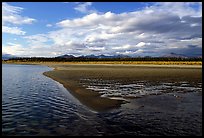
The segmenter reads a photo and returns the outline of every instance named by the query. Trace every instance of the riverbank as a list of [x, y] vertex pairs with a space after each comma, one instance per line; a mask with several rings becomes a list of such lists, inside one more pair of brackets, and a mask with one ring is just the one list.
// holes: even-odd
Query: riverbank
[[143, 66], [145, 65], [156, 66], [160, 65], [159, 66], [175, 65], [173, 66], [178, 65], [187, 66], [202, 66], [202, 61], [85, 61], [81, 61], [75, 62], [77, 61], [67, 62], [56, 62], [52, 61], [48, 62], [44, 61], [46, 62], [41, 61], [43, 62], [35, 61], [37, 62], [25, 61], [26, 62], [18, 61], [4, 61], [3, 59], [2, 63], [9, 64], [61, 64], [65, 65], [70, 64], [81, 65], [85, 64], [94, 65], [129, 65], [135, 65], [139, 66], [139, 65]]
[[[76, 63], [68, 62], [15, 62], [7, 64], [25, 64], [40, 65], [44, 65], [53, 68], [53, 70], [48, 72], [43, 73], [44, 75], [53, 79], [63, 84], [65, 88], [83, 104], [95, 111], [100, 112], [119, 107], [124, 103], [128, 103], [127, 102], [129, 98], [136, 98], [131, 96], [107, 97], [101, 97], [101, 94], [83, 85], [86, 80], [89, 80], [88, 84], [95, 83], [94, 80], [98, 81], [102, 81], [111, 82], [112, 81], [127, 85], [131, 84], [135, 81], [143, 81], [158, 82], [156, 81], [165, 82], [175, 82], [179, 81], [184, 82], [194, 82], [202, 80], [202, 65], [182, 64], [165, 65], [163, 64], [111, 64], [108, 62], [104, 64], [100, 62], [94, 63], [80, 62]], [[109, 87], [108, 85], [103, 87]]]
[[84, 80], [92, 80], [88, 83], [93, 83], [93, 80], [98, 80], [113, 81], [118, 82], [122, 84], [130, 84], [136, 80], [156, 82], [158, 81], [169, 82], [181, 81], [186, 82], [184, 81], [193, 82], [200, 81], [202, 78], [202, 66], [190, 65], [130, 65], [108, 64], [59, 64], [47, 63], [41, 65], [47, 65], [55, 70], [43, 73], [44, 75], [53, 79], [63, 84], [65, 88], [83, 104], [87, 106], [91, 109], [100, 112], [119, 107], [124, 103], [128, 102], [128, 98], [133, 98], [131, 97], [121, 97], [117, 98], [113, 97], [114, 98], [108, 97], [101, 97], [101, 94], [91, 89], [87, 89], [87, 86], [83, 86]]

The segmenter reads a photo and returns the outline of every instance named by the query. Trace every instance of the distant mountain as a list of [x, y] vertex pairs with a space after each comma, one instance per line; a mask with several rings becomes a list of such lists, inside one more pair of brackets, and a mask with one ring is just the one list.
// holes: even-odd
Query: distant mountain
[[169, 57], [182, 58], [188, 58], [188, 56], [180, 54], [177, 54], [172, 52], [172, 53], [161, 56], [164, 57]]
[[132, 58], [130, 56], [119, 54], [121, 55], [116, 55], [112, 57], [114, 58]]
[[[95, 54], [88, 55], [84, 55], [77, 57], [76, 57], [72, 55], [67, 55], [67, 54], [65, 55], [59, 56], [56, 58], [62, 58], [66, 59], [75, 58], [89, 58], [102, 59], [111, 58], [109, 59], [114, 58], [112, 59], [117, 58], [139, 58], [137, 57], [133, 57], [126, 55], [118, 54], [120, 55], [110, 55], [112, 56], [106, 55], [102, 55], [104, 54], [98, 55], [93, 55]], [[172, 52], [172, 53], [161, 56], [162, 57], [167, 57], [174, 58], [172, 57], [177, 58], [192, 58], [192, 57], [181, 54], [177, 54]], [[198, 58], [202, 58], [202, 54], [201, 56], [195, 56]], [[146, 56], [143, 58], [151, 58], [150, 56]]]
[[84, 55], [78, 57], [83, 58], [96, 58], [98, 56], [96, 56], [92, 54], [93, 55], [88, 55], [84, 56]]
[[100, 59], [105, 58], [129, 58], [129, 56], [125, 55], [121, 55], [107, 56], [102, 54], [97, 56], [92, 54], [93, 55], [89, 55], [83, 56], [85, 55], [79, 57], [88, 58], [96, 58]]
[[69, 55], [65, 54], [67, 55], [58, 56], [58, 58], [67, 58], [65, 59], [71, 58], [75, 58], [75, 56], [71, 55]]
[[112, 58], [112, 56], [107, 56], [102, 54], [97, 56], [95, 57], [97, 58]]
[[16, 56], [9, 54], [2, 54], [2, 60], [8, 60], [8, 59], [16, 57]]

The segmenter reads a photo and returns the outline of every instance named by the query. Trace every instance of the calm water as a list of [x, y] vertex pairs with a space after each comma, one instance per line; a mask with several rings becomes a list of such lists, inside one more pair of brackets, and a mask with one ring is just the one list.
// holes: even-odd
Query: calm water
[[[99, 113], [92, 111], [83, 105], [76, 99], [60, 84], [42, 75], [43, 72], [51, 70], [50, 68], [44, 66], [30, 65], [11, 65], [3, 64], [2, 71], [2, 91], [2, 131], [3, 135], [202, 135], [202, 82], [200, 81], [194, 83], [184, 82], [167, 83], [162, 82], [158, 84], [154, 84], [151, 82], [145, 82], [141, 80], [140, 82], [134, 82], [131, 84], [121, 84], [116, 82], [93, 80], [83, 80], [82, 83], [88, 88], [100, 92], [104, 96], [112, 97], [123, 96], [132, 96], [137, 98], [129, 99], [129, 103], [122, 105], [120, 108], [105, 112]], [[170, 93], [165, 89], [171, 89]], [[91, 81], [91, 83], [86, 81]]]

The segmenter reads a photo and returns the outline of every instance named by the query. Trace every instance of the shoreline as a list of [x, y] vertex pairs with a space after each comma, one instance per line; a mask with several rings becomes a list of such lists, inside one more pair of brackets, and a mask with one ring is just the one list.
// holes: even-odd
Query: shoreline
[[102, 112], [110, 110], [116, 108], [120, 107], [122, 103], [123, 104], [127, 102], [126, 101], [120, 100], [111, 99], [106, 97], [101, 97], [100, 98], [101, 94], [85, 89], [78, 85], [78, 83], [74, 81], [63, 81], [63, 80], [58, 78], [53, 75], [55, 68], [54, 70], [46, 72], [45, 72], [42, 74], [58, 82], [63, 85], [63, 87], [67, 89], [72, 95], [84, 105], [91, 109], [92, 110], [98, 112]]
[[53, 70], [45, 72], [42, 74], [60, 83], [77, 99], [84, 105], [91, 109], [97, 112], [102, 112], [118, 108], [123, 104], [128, 103], [128, 99], [126, 102], [126, 98], [119, 99], [115, 99], [110, 97], [101, 97], [101, 94], [92, 90], [87, 89], [80, 84], [80, 79], [88, 78], [92, 79], [113, 80], [125, 82], [125, 83], [130, 82], [136, 79], [141, 80], [148, 79], [146, 80], [154, 81], [162, 79], [176, 81], [178, 77], [179, 79], [183, 79], [183, 81], [190, 80], [199, 80], [202, 76], [202, 66], [194, 65], [142, 65], [110, 64], [69, 64], [63, 63], [65, 64], [55, 63], [36, 63], [31, 65], [42, 65], [47, 66]]

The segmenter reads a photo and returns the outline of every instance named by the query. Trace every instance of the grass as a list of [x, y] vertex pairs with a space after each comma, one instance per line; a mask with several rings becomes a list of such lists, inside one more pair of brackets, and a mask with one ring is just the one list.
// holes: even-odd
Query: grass
[[85, 61], [77, 62], [52, 62], [54, 61], [48, 62], [22, 62], [18, 61], [20, 62], [12, 61], [2, 61], [2, 63], [19, 64], [43, 64], [47, 63], [47, 64], [51, 63], [60, 64], [133, 64], [138, 65], [142, 64], [157, 65], [202, 65], [202, 61], [94, 61], [94, 62], [92, 61], [88, 62], [90, 61], [84, 62]]

